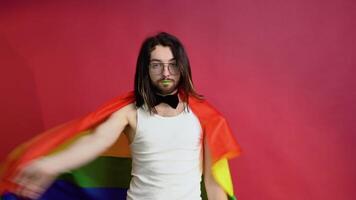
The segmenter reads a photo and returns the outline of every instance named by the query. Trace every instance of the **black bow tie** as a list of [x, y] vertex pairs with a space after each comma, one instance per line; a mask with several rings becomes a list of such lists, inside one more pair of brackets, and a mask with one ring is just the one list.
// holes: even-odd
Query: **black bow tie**
[[161, 96], [156, 94], [156, 101], [155, 105], [157, 105], [161, 103], [165, 103], [172, 107], [172, 108], [176, 109], [178, 105], [179, 102], [178, 93], [176, 93], [172, 95]]

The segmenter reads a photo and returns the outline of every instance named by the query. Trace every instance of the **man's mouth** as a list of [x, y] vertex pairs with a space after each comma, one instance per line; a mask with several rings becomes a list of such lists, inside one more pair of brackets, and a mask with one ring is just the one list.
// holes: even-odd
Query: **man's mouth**
[[163, 86], [167, 86], [173, 81], [168, 79], [164, 79], [159, 82], [161, 82]]

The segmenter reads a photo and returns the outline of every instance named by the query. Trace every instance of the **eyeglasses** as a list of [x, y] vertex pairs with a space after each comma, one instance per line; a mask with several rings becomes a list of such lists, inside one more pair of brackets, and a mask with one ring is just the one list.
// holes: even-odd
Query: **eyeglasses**
[[167, 65], [169, 72], [174, 75], [175, 74], [179, 73], [179, 68], [177, 64], [175, 63], [171, 63], [155, 62], [151, 62], [149, 65], [149, 67], [150, 71], [154, 74], [161, 74], [163, 72], [165, 64], [166, 65]]

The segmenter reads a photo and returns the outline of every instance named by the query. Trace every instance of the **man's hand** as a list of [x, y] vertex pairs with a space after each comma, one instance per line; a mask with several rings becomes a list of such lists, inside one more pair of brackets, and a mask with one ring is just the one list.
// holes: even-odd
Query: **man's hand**
[[20, 186], [16, 192], [17, 195], [21, 197], [33, 199], [38, 199], [46, 190], [53, 182], [59, 173], [54, 170], [45, 159], [39, 159], [31, 162], [27, 165], [20, 169], [18, 174], [13, 181]]

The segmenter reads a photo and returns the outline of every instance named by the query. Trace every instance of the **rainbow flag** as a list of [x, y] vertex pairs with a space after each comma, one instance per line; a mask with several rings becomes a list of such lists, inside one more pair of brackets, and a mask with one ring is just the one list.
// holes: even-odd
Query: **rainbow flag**
[[[109, 200], [126, 199], [126, 192], [129, 186], [131, 175], [131, 158], [128, 140], [123, 133], [114, 145], [95, 160], [85, 166], [59, 176], [53, 184], [40, 199], [45, 200], [61, 200], [88, 199]], [[0, 188], [1, 200], [6, 200], [19, 199], [11, 192], [15, 191], [18, 186], [11, 181], [17, 174], [18, 169], [34, 159], [55, 153], [64, 149], [83, 135], [90, 134], [95, 127], [107, 119], [111, 114], [124, 106], [134, 102], [134, 92], [130, 92], [113, 99], [93, 112], [88, 114], [83, 117], [63, 124], [48, 130], [40, 134], [29, 141], [21, 145], [12, 152], [1, 166], [0, 170]], [[228, 160], [239, 155], [241, 151], [224, 117], [207, 102], [193, 97], [189, 97], [189, 105], [198, 118], [200, 122], [210, 150], [213, 164], [211, 169], [214, 178], [217, 182], [224, 190], [230, 199], [236, 199], [234, 194], [232, 181], [229, 168]], [[203, 182], [202, 181], [202, 193], [203, 199], [207, 199]]]

